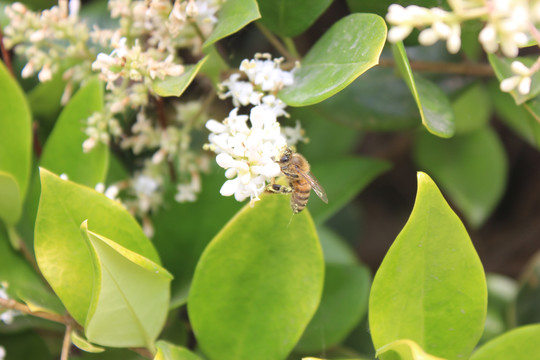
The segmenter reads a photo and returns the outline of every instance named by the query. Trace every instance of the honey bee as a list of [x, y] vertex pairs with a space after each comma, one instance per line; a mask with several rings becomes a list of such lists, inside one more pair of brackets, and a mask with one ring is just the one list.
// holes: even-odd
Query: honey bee
[[285, 186], [273, 183], [267, 186], [267, 190], [271, 192], [286, 194], [291, 193], [291, 199], [290, 204], [294, 214], [297, 214], [305, 208], [309, 199], [311, 189], [313, 189], [323, 202], [328, 203], [327, 195], [322, 187], [310, 171], [310, 165], [306, 159], [300, 154], [293, 151], [287, 146], [276, 161], [281, 166], [281, 172], [285, 175], [289, 182], [289, 186]]

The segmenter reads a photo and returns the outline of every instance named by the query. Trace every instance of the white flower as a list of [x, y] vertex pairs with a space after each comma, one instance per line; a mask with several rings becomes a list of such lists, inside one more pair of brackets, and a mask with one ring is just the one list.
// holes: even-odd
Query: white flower
[[526, 95], [530, 92], [532, 71], [525, 65], [519, 61], [513, 61], [511, 65], [511, 69], [515, 75], [505, 79], [501, 81], [500, 86], [501, 91], [505, 92], [509, 92], [517, 88], [518, 92], [523, 95]]
[[266, 53], [264, 54], [256, 53], [254, 59], [250, 60], [245, 59], [241, 63], [240, 70], [246, 73], [250, 82], [259, 87], [263, 91], [274, 93], [280, 90], [285, 86], [291, 85], [293, 82], [293, 73], [289, 71], [285, 71], [280, 68], [280, 64], [283, 62], [283, 58], [271, 60], [271, 55]]
[[258, 105], [260, 102], [260, 100], [264, 94], [261, 92], [255, 91], [252, 83], [245, 81], [239, 80], [241, 75], [237, 73], [230, 75], [229, 80], [226, 80], [221, 83], [221, 87], [223, 90], [228, 89], [228, 91], [220, 93], [220, 98], [223, 99], [231, 97], [235, 107], [250, 105]]
[[304, 142], [307, 140], [304, 136], [304, 131], [301, 127], [300, 121], [297, 120], [296, 123], [295, 127], [290, 127], [286, 126], [281, 128], [282, 134], [285, 136], [286, 140], [288, 146], [295, 146], [298, 142], [302, 141]]
[[5, 348], [2, 346], [0, 346], [0, 360], [3, 360], [5, 358], [6, 354]]
[[[281, 133], [280, 126], [273, 112], [261, 106], [257, 106], [251, 109], [250, 116], [236, 114], [238, 111], [237, 107], [231, 111], [228, 118], [221, 124], [214, 120], [207, 121], [207, 128], [213, 132], [209, 135], [210, 147], [218, 154], [216, 160], [219, 166], [227, 170], [225, 175], [229, 178], [221, 188], [220, 193], [225, 196], [235, 195], [236, 200], [241, 201], [249, 197], [253, 203], [264, 190], [267, 181], [280, 174], [280, 167], [274, 160], [286, 143], [286, 139]], [[249, 118], [251, 126], [247, 124]]]

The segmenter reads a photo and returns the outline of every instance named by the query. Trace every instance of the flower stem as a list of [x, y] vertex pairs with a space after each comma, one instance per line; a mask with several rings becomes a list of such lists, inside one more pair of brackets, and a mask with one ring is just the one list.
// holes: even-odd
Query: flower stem
[[61, 355], [61, 359], [59, 360], [68, 360], [70, 347], [71, 345], [71, 336], [72, 326], [70, 322], [67, 322], [63, 342]]
[[288, 37], [283, 37], [282, 39], [285, 45], [289, 52], [293, 56], [297, 59], [300, 59], [300, 56], [296, 48], [296, 46], [292, 38]]
[[296, 59], [279, 40], [274, 34], [263, 25], [258, 22], [255, 22], [256, 26], [278, 52], [288, 60], [286, 61], [292, 61], [296, 60]]
[[[416, 61], [410, 61], [411, 69], [422, 72], [429, 72], [450, 74], [465, 75], [484, 77], [494, 77], [494, 72], [490, 65], [486, 64], [462, 63], [440, 62]], [[390, 59], [380, 59], [379, 66], [384, 67], [395, 67], [396, 65], [394, 60]]]
[[26, 314], [34, 316], [55, 322], [64, 324], [68, 323], [67, 317], [51, 313], [40, 311], [33, 312], [27, 305], [18, 302], [12, 299], [6, 299], [0, 298], [0, 307], [4, 307], [10, 309], [16, 310]]

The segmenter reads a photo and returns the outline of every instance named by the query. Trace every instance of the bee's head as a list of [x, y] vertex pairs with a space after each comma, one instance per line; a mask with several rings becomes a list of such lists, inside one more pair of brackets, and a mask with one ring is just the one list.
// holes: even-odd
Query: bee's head
[[292, 151], [290, 148], [286, 147], [282, 152], [277, 162], [281, 163], [285, 163], [289, 162], [292, 155]]

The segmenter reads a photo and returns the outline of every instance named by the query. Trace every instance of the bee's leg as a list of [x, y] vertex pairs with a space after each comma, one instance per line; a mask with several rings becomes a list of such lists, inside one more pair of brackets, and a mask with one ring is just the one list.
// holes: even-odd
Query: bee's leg
[[278, 184], [273, 183], [275, 184], [270, 183], [272, 184], [267, 185], [265, 189], [266, 191], [275, 193], [288, 194], [292, 192], [293, 191], [292, 187], [288, 186], [285, 186]]

